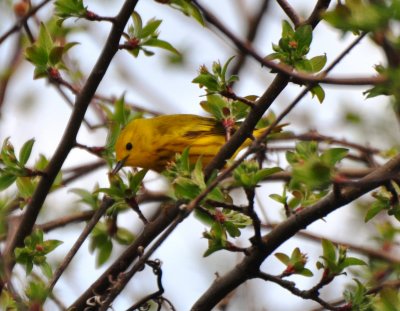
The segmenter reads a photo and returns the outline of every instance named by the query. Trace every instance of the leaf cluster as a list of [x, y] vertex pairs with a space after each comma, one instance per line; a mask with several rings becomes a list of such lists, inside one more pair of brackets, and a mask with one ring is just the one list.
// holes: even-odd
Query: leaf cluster
[[[203, 256], [207, 256], [214, 252], [219, 250], [232, 248], [232, 244], [228, 240], [228, 235], [234, 238], [240, 236], [240, 229], [244, 228], [252, 223], [250, 218], [242, 212], [228, 209], [215, 207], [219, 204], [223, 206], [228, 202], [233, 201], [230, 197], [224, 190], [220, 184], [207, 193], [205, 197], [199, 204], [203, 207], [195, 211], [196, 215], [205, 223], [211, 226], [210, 230], [205, 231], [203, 235], [208, 241], [208, 248]], [[187, 202], [194, 199], [207, 189], [208, 185], [215, 179], [215, 175], [205, 181], [200, 158], [193, 167], [189, 160], [189, 149], [185, 149], [182, 154], [176, 156], [176, 160], [164, 173], [171, 183], [171, 197], [182, 202]]]
[[239, 80], [239, 76], [235, 75], [228, 76], [227, 71], [229, 65], [234, 58], [234, 56], [228, 59], [225, 64], [221, 65], [220, 61], [216, 62], [213, 62], [211, 71], [204, 65], [200, 67], [198, 76], [193, 79], [192, 83], [198, 84], [200, 88], [205, 88], [207, 94], [222, 93], [230, 92], [230, 88], [234, 82]]
[[[3, 143], [0, 155], [0, 163], [2, 167], [0, 167], [0, 191], [9, 188], [15, 181], [20, 198], [23, 199], [20, 203], [21, 207], [26, 202], [28, 202], [36, 188], [40, 176], [44, 174], [43, 172], [48, 164], [48, 160], [41, 154], [34, 165], [32, 169], [25, 166], [31, 155], [31, 154], [34, 143], [34, 139], [31, 139], [25, 142], [21, 148], [17, 157], [13, 146], [8, 138], [6, 138]], [[52, 190], [59, 188], [62, 182], [62, 175], [61, 171], [57, 176], [52, 186]]]
[[154, 52], [147, 49], [149, 47], [155, 47], [163, 49], [175, 54], [180, 55], [179, 51], [174, 48], [171, 44], [166, 41], [159, 39], [158, 36], [159, 36], [158, 29], [162, 21], [161, 20], [151, 19], [144, 25], [140, 16], [137, 12], [133, 12], [131, 16], [132, 24], [128, 26], [128, 33], [123, 35], [126, 39], [124, 48], [125, 47], [134, 57], [138, 57], [141, 50], [146, 56], [150, 56], [154, 55]]
[[324, 269], [324, 278], [330, 279], [343, 273], [345, 269], [351, 266], [366, 265], [364, 261], [358, 258], [352, 257], [347, 257], [347, 247], [341, 245], [335, 246], [330, 240], [323, 239], [322, 242], [323, 254], [321, 257], [322, 261], [317, 261], [316, 265], [318, 269]]
[[199, 9], [189, 0], [156, 0], [156, 2], [169, 5], [173, 8], [178, 10], [187, 16], [192, 17], [199, 23], [203, 26], [205, 25], [204, 20], [202, 15]]
[[294, 151], [286, 151], [286, 158], [292, 169], [292, 177], [288, 186], [292, 193], [303, 206], [311, 204], [317, 200], [322, 196], [324, 196], [334, 177], [336, 164], [346, 156], [348, 152], [348, 149], [342, 148], [329, 148], [320, 153], [318, 149], [318, 143], [313, 141], [309, 142], [301, 142], [297, 143]]
[[400, 20], [400, 1], [396, 0], [392, 1], [350, 0], [345, 0], [344, 2], [340, 1], [337, 3], [333, 10], [324, 13], [323, 18], [334, 27], [340, 29], [344, 32], [350, 31], [354, 33], [377, 31], [386, 27], [387, 27], [391, 19]]
[[61, 244], [64, 242], [57, 240], [44, 240], [44, 236], [43, 231], [39, 230], [35, 230], [31, 235], [25, 238], [24, 243], [25, 247], [19, 247], [15, 249], [15, 256], [16, 262], [24, 266], [27, 274], [30, 274], [32, 270], [34, 265], [40, 267], [44, 275], [50, 278], [52, 275], [52, 271], [51, 267], [46, 260], [46, 255], [51, 252]]
[[[306, 57], [309, 51], [312, 40], [312, 27], [309, 25], [304, 25], [300, 26], [296, 29], [293, 29], [289, 22], [284, 20], [282, 23], [282, 35], [278, 44], [273, 44], [272, 47], [275, 52], [266, 56], [266, 60], [271, 60], [278, 59], [281, 63], [289, 66], [300, 72], [312, 73], [316, 73], [322, 70], [325, 65], [327, 60], [326, 55], [321, 55], [313, 57], [309, 59]], [[324, 89], [317, 83], [310, 91], [313, 96], [317, 96], [318, 100], [322, 103], [325, 97]]]
[[282, 272], [282, 276], [287, 276], [291, 275], [296, 274], [308, 277], [314, 276], [310, 269], [305, 268], [305, 266], [307, 262], [307, 258], [306, 254], [302, 253], [298, 247], [296, 247], [292, 252], [290, 256], [290, 257], [287, 255], [283, 253], [275, 253], [275, 257], [281, 261], [286, 267], [286, 269]]
[[61, 45], [57, 44], [52, 38], [46, 26], [42, 23], [40, 27], [39, 34], [36, 42], [26, 49], [25, 54], [26, 59], [32, 63], [35, 67], [34, 74], [35, 79], [46, 77], [56, 80], [60, 78], [59, 73], [59, 69], [68, 70], [62, 59], [69, 49], [70, 49], [78, 43], [72, 42]]
[[254, 160], [250, 160], [248, 161], [244, 161], [234, 170], [233, 175], [235, 181], [235, 185], [242, 187], [246, 189], [254, 188], [263, 180], [269, 176], [283, 170], [279, 167], [265, 168], [260, 168], [258, 163]]
[[386, 210], [389, 216], [394, 216], [398, 220], [400, 220], [400, 204], [398, 199], [400, 191], [398, 184], [396, 182], [392, 181], [390, 185], [392, 191], [390, 191], [384, 186], [379, 189], [379, 191], [374, 191], [371, 196], [375, 199], [372, 203], [366, 214], [365, 218], [365, 222], [368, 222], [382, 211]]
[[67, 19], [73, 17], [79, 18], [83, 18], [86, 17], [88, 11], [87, 10], [87, 6], [84, 6], [83, 1], [81, 0], [58, 0], [54, 2], [55, 10], [55, 15], [59, 17], [58, 24], [60, 25]]

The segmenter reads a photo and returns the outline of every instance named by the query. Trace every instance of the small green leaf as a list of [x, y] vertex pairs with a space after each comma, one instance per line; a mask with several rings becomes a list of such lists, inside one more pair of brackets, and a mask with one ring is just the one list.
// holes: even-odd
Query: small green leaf
[[128, 245], [132, 243], [135, 239], [135, 235], [128, 230], [124, 228], [118, 228], [115, 238], [117, 241], [119, 243], [123, 245]]
[[98, 253], [96, 259], [96, 266], [99, 267], [103, 265], [109, 258], [111, 256], [112, 248], [113, 250], [113, 245], [110, 239], [106, 239], [105, 242], [100, 245], [98, 245]]
[[331, 241], [324, 239], [322, 239], [323, 255], [325, 259], [331, 262], [335, 262], [336, 260], [336, 249], [334, 245]]
[[284, 20], [282, 22], [282, 37], [292, 37], [294, 34], [295, 33], [293, 28], [288, 21]]
[[346, 257], [344, 261], [340, 265], [342, 269], [344, 269], [350, 266], [361, 265], [367, 265], [364, 261], [358, 258], [352, 257]]
[[142, 20], [139, 14], [135, 11], [131, 14], [131, 16], [133, 23], [133, 27], [135, 31], [133, 36], [136, 38], [139, 38], [141, 31], [142, 33], [143, 24]]
[[[39, 46], [33, 46], [27, 47], [25, 52], [25, 56], [27, 59], [29, 61], [36, 66], [46, 66], [48, 62], [49, 56], [48, 52], [43, 48]], [[46, 69], [46, 68], [47, 67], [43, 68]]]
[[178, 55], [180, 54], [178, 50], [177, 50], [169, 43], [163, 40], [162, 40], [155, 38], [151, 38], [153, 39], [146, 40], [146, 42], [142, 45], [145, 46], [149, 46], [161, 48], [170, 52]]
[[34, 139], [31, 139], [26, 142], [25, 143], [22, 147], [19, 154], [19, 162], [22, 167], [26, 164], [31, 154], [32, 148], [35, 141]]
[[64, 47], [60, 46], [56, 46], [52, 48], [49, 55], [49, 61], [50, 65], [55, 66], [61, 61], [64, 51]]
[[49, 263], [45, 262], [43, 262], [40, 266], [41, 270], [46, 277], [50, 279], [52, 277], [53, 273], [52, 269]]
[[300, 270], [296, 271], [296, 275], [297, 274], [307, 277], [311, 277], [313, 276], [313, 272], [310, 270], [306, 268], [302, 268], [304, 269], [298, 269]]
[[324, 101], [325, 97], [325, 92], [322, 87], [318, 84], [314, 86], [310, 91], [312, 95], [312, 96], [316, 96], [319, 102], [322, 103]]
[[[307, 24], [308, 25], [303, 25], [296, 29], [294, 37], [298, 43], [298, 47], [300, 50], [304, 50], [304, 52], [308, 51], [310, 45], [312, 41], [312, 28], [311, 26]], [[302, 54], [305, 55], [306, 53]]]
[[41, 23], [38, 37], [37, 41], [37, 45], [44, 49], [48, 56], [54, 45], [53, 41], [49, 32], [45, 24]]
[[22, 198], [27, 199], [31, 198], [33, 194], [36, 187], [36, 183], [34, 183], [32, 178], [28, 177], [18, 177], [16, 181], [17, 189], [18, 187], [19, 194]]
[[331, 166], [335, 165], [338, 162], [347, 156], [349, 150], [345, 148], [332, 148], [325, 150], [321, 155], [321, 160], [325, 163]]
[[276, 253], [274, 254], [276, 258], [280, 260], [283, 264], [288, 265], [290, 264], [290, 257], [287, 255], [283, 253]]
[[141, 170], [135, 174], [133, 176], [129, 181], [129, 187], [133, 192], [135, 195], [141, 186], [141, 184], [148, 171], [147, 169], [143, 169]]
[[154, 34], [160, 25], [162, 21], [160, 20], [158, 20], [152, 19], [148, 21], [145, 27], [144, 26], [140, 33], [140, 37], [138, 38], [145, 38]]
[[310, 62], [312, 66], [312, 72], [316, 73], [317, 72], [321, 71], [325, 65], [327, 61], [327, 58], [325, 53], [324, 55], [316, 56], [310, 59]]
[[7, 189], [10, 186], [15, 182], [17, 178], [15, 175], [11, 174], [3, 173], [0, 170], [0, 191]]

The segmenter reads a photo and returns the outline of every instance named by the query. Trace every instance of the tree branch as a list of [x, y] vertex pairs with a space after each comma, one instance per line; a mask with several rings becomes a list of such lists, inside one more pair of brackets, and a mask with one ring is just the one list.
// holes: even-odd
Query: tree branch
[[259, 268], [263, 261], [277, 249], [281, 245], [293, 236], [300, 230], [305, 228], [312, 223], [326, 216], [337, 209], [353, 201], [368, 192], [383, 184], [386, 180], [400, 171], [400, 155], [397, 156], [372, 172], [355, 184], [342, 187], [338, 192], [331, 192], [324, 198], [315, 204], [293, 215], [273, 229], [272, 231], [263, 237], [264, 248], [250, 247], [248, 255], [234, 268], [223, 276], [217, 279], [192, 307], [191, 311], [207, 310], [211, 309], [228, 293], [247, 280], [253, 278], [258, 274]]
[[13, 254], [14, 249], [22, 244], [25, 237], [29, 235], [31, 232], [43, 203], [46, 198], [55, 179], [69, 153], [74, 146], [76, 137], [79, 130], [89, 104], [97, 88], [104, 76], [110, 63], [118, 49], [118, 44], [126, 24], [137, 3], [137, 0], [126, 0], [119, 13], [116, 17], [105, 45], [81, 92], [76, 98], [75, 104], [69, 121], [62, 138], [53, 156], [46, 169], [46, 176], [42, 177], [32, 197], [31, 202], [26, 208], [25, 212], [22, 217], [22, 220], [5, 253], [7, 270], [10, 271], [14, 265]]

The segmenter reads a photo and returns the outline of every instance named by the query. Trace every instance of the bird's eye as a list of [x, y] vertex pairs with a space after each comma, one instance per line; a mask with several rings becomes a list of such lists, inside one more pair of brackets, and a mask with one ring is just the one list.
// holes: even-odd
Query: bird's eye
[[126, 150], [128, 150], [128, 151], [132, 149], [133, 147], [132, 142], [131, 144], [130, 142], [126, 144]]

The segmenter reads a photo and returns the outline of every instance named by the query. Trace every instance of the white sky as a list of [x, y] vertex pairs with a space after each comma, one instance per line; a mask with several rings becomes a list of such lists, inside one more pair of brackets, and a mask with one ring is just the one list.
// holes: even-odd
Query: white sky
[[[203, 92], [191, 82], [201, 64], [209, 66], [216, 60], [223, 62], [234, 54], [230, 43], [174, 10], [151, 1], [140, 1], [137, 10], [145, 21], [152, 17], [163, 19], [160, 38], [168, 41], [178, 48], [189, 49], [188, 65], [184, 70], [165, 67], [163, 59], [164, 52], [156, 51], [156, 56], [135, 59], [125, 52], [119, 52], [99, 89], [100, 94], [119, 96], [125, 91], [128, 100], [164, 113], [189, 113], [204, 114], [198, 103]], [[50, 158], [61, 138], [71, 110], [52, 88], [43, 80], [32, 81], [33, 68], [28, 62], [21, 66], [11, 82], [0, 122], [0, 140], [9, 136], [17, 151], [27, 139], [36, 138], [32, 159], [36, 158], [41, 152]], [[215, 277], [214, 272], [222, 274], [232, 268], [239, 259], [239, 255], [221, 252], [206, 258], [201, 257], [206, 248], [206, 240], [201, 238], [205, 226], [192, 217], [178, 227], [171, 237], [157, 252], [155, 256], [163, 261], [165, 296], [173, 302], [177, 310], [188, 310], [193, 303], [205, 290]], [[365, 88], [326, 87], [326, 101], [321, 105], [309, 96], [303, 100], [291, 118], [291, 129], [302, 129], [301, 118], [310, 114], [315, 119], [311, 124], [323, 133], [331, 135], [345, 135], [347, 128], [338, 128], [339, 112], [345, 107], [354, 107], [368, 118], [388, 114], [387, 104], [383, 99], [366, 100], [362, 93]], [[268, 310], [281, 311], [287, 310], [298, 311], [310, 306], [309, 302], [294, 298], [284, 290], [261, 281], [252, 281], [239, 288], [240, 298], [230, 310], [243, 310], [250, 305], [254, 306], [254, 311]], [[68, 306], [99, 274], [101, 270], [94, 270], [94, 257], [87, 255], [87, 245], [84, 245], [71, 265], [69, 272], [57, 285], [55, 291]], [[108, 24], [72, 20], [67, 22], [88, 26], [93, 30], [90, 37], [80, 34], [71, 35], [69, 40], [82, 42], [71, 50], [71, 57], [78, 60], [83, 72], [89, 73], [107, 36]], [[373, 66], [381, 61], [382, 57], [378, 50], [365, 39], [333, 72], [338, 75], [374, 75]], [[327, 25], [322, 24], [316, 28], [310, 56], [327, 53], [328, 64], [355, 38], [349, 34], [344, 38]], [[286, 17], [275, 2], [271, 0], [271, 10], [264, 20], [255, 45], [260, 54], [266, 55], [271, 52], [271, 43], [279, 41], [281, 20]], [[273, 77], [268, 70], [252, 62], [242, 74], [237, 90], [240, 95], [256, 94], [261, 95]], [[237, 21], [238, 11], [232, 0], [220, 0], [212, 3], [214, 13], [238, 35], [244, 35], [243, 24]], [[149, 274], [143, 273], [147, 277], [137, 276], [125, 292], [134, 299], [118, 299], [113, 309], [122, 310], [135, 300], [148, 292], [156, 279]], [[49, 218], [70, 213], [77, 197], [65, 190], [49, 196], [46, 202]], [[346, 231], [337, 232], [337, 222], [349, 217], [346, 208], [312, 225], [310, 229], [328, 236], [334, 232], [336, 238], [347, 239]], [[60, 261], [63, 255], [74, 242], [79, 232], [78, 228], [72, 231], [65, 229], [55, 231], [46, 238], [68, 240], [50, 257]], [[278, 185], [267, 184], [257, 190], [260, 198], [268, 207], [268, 214], [273, 221], [281, 218], [280, 210], [267, 196], [275, 190], [280, 191]], [[85, 1], [85, 5], [100, 15], [113, 15], [123, 1]], [[78, 135], [78, 142], [93, 146], [105, 144], [106, 130], [90, 132], [83, 126]], [[70, 187], [81, 187], [91, 190], [97, 182], [102, 186], [108, 186], [106, 170], [101, 170], [74, 183]], [[291, 86], [281, 94], [272, 108], [278, 113], [301, 91], [299, 87]], [[65, 168], [81, 164], [95, 159], [83, 151], [73, 150], [65, 164]], [[310, 242], [302, 243], [305, 252], [309, 253], [310, 262], [315, 262], [321, 250], [320, 246]], [[271, 273], [279, 273], [284, 267], [272, 256], [263, 265], [264, 270]], [[6, 45], [0, 46], [0, 68], [4, 67], [13, 40], [9, 39]], [[133, 213], [120, 218], [121, 223], [139, 233], [139, 223], [132, 224]], [[299, 244], [299, 240], [290, 240], [277, 251], [289, 253]], [[294, 278], [304, 288], [310, 287], [319, 279], [317, 274], [313, 279]], [[313, 5], [314, 1], [288, 1], [296, 8]], [[262, 1], [242, 1], [251, 13]], [[0, 34], [9, 27], [12, 20], [0, 23]], [[93, 124], [97, 121], [95, 115], [90, 110], [87, 117]], [[330, 293], [332, 298], [337, 298], [341, 291]], [[154, 181], [150, 186], [156, 189], [160, 186]], [[243, 237], [240, 242], [247, 246], [247, 240]], [[335, 284], [347, 279], [343, 276]], [[201, 1], [211, 7], [210, 1]], [[360, 233], [360, 243], [363, 237]]]

